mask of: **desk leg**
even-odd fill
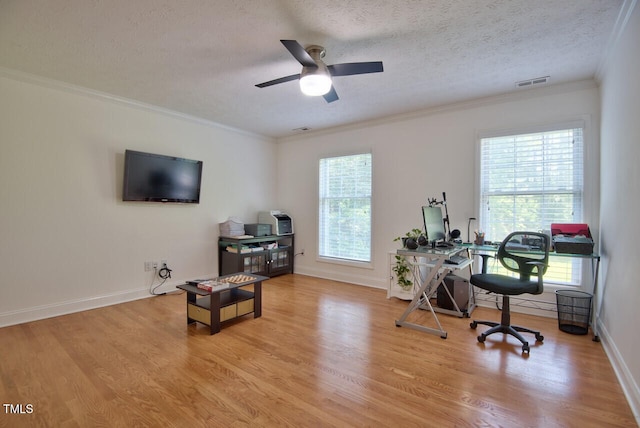
[[[220,316],[221,302],[221,292],[215,292],[210,295],[210,334],[212,335],[220,332],[221,328]]]
[[[597,259],[591,259],[591,267],[593,275],[593,309],[591,319],[591,323],[593,335],[593,341],[600,342],[600,339],[597,332],[597,320],[599,315],[597,311],[598,310],[597,299],[597,292],[598,274],[600,261],[600,257],[597,257]]]
[[[262,281],[260,281],[254,284],[254,318],[262,317],[261,316],[261,304],[262,296],[261,298],[262,290]]]
[[[475,309],[476,305],[476,301],[475,288],[470,280],[473,273],[473,264],[470,264],[468,270],[469,268],[469,281],[468,294],[469,300],[468,298],[467,308],[464,316],[470,318],[472,313]],[[473,255],[469,249],[467,249],[467,254],[468,258],[472,259]],[[485,260],[483,260],[483,267],[485,264]]]
[[[396,320],[395,324],[398,328],[402,326],[429,333],[439,335],[442,339],[447,339],[447,333],[442,327],[435,312],[433,307],[430,302],[429,297],[439,285],[440,281],[434,287],[432,283],[443,264],[445,258],[441,257],[434,267],[430,269],[430,273],[421,285],[418,291],[399,320]],[[406,321],[409,314],[422,307],[429,309],[438,327],[438,329],[428,327]],[[417,281],[420,276],[414,272],[414,281]]]

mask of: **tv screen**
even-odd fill
[[[125,155],[123,187],[123,201],[173,202],[184,203],[199,203],[202,171],[203,162],[162,155],[126,150]]]

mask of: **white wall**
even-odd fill
[[[146,107],[90,94],[81,90],[8,72],[0,75],[0,268],[0,326],[148,296],[154,273],[144,272],[144,262],[166,260],[173,270],[171,279],[159,291],[168,291],[190,278],[217,274],[217,249],[218,223],[234,215],[246,222],[256,222],[258,211],[273,207],[275,198],[275,143],[264,138]],[[204,161],[201,204],[195,205],[122,202],[121,191],[125,148]]]
[[[389,275],[388,252],[397,250],[398,244],[392,240],[413,227],[422,228],[421,206],[430,198],[442,199],[442,192],[446,192],[452,230],[458,228],[466,240],[468,217],[478,217],[475,198],[476,188],[476,150],[478,133],[489,130],[514,129],[586,118],[586,149],[590,175],[587,181],[587,221],[597,232],[598,216],[598,175],[597,160],[599,108],[599,93],[594,81],[585,81],[569,85],[550,87],[522,92],[510,97],[501,97],[469,103],[435,111],[423,112],[393,120],[386,120],[328,132],[291,137],[278,142],[278,185],[281,207],[291,213],[295,226],[297,252],[304,247],[305,255],[296,257],[295,272],[383,288],[387,288]],[[373,152],[373,249],[374,267],[370,269],[331,264],[317,260],[317,181],[318,159],[324,156],[368,150]]]
[[[640,9],[635,3],[628,22],[610,55],[601,85],[602,110],[601,159],[601,231],[600,235],[602,258],[601,284],[602,306],[599,311],[599,319],[603,335],[605,348],[618,374],[637,419],[640,424],[640,344],[638,337],[640,298],[640,281],[638,277],[638,224],[640,217],[640,91],[640,52],[638,48],[640,40]]]

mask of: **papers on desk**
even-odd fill
[[[227,221],[219,224],[219,236],[226,236],[230,237],[241,236],[245,234],[244,223],[240,220],[235,218],[229,217]]]

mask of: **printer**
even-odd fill
[[[291,217],[285,213],[279,210],[273,210],[269,211],[263,211],[259,212],[258,217],[258,224],[270,224],[272,227],[272,232],[276,235],[289,235],[293,234],[293,226]]]

